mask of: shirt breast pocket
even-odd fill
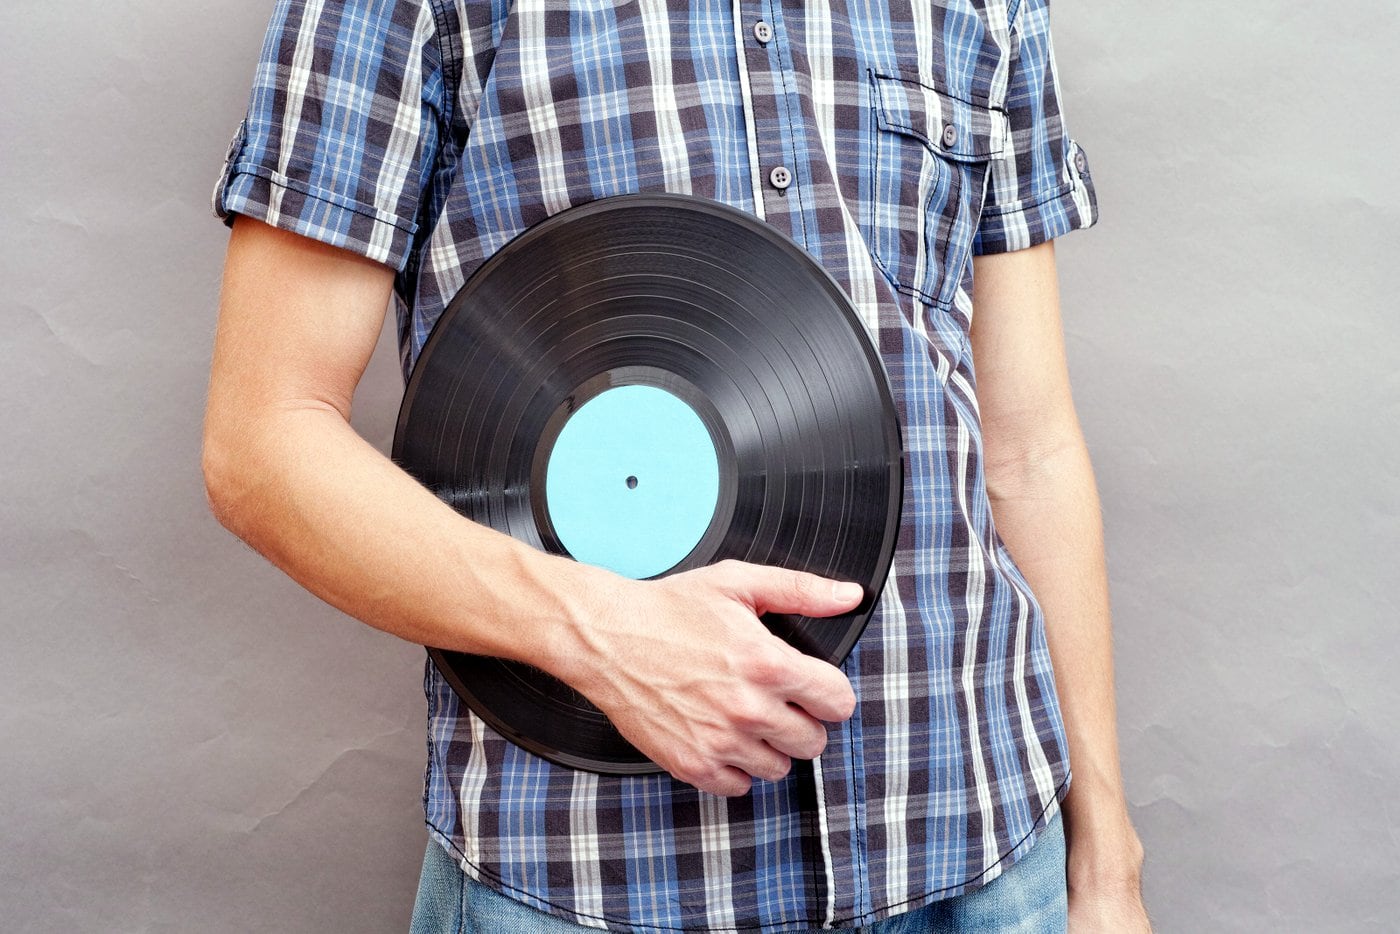
[[[874,126],[869,197],[866,210],[866,235],[875,260],[894,287],[940,309],[951,309],[965,273],[982,206],[989,160],[1003,154],[1010,128],[1004,110],[937,87],[928,80],[902,71],[868,71]]]

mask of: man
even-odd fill
[[[1146,931],[1139,890],[1142,849],[1128,819],[1117,761],[1108,610],[1097,493],[1069,393],[1050,239],[1096,219],[1087,160],[1062,127],[1045,0],[894,0],[886,5],[560,0],[281,0],[273,17],[250,105],[215,193],[215,211],[233,221],[206,421],[205,470],[212,506],[222,522],[318,596],[369,624],[422,644],[527,661],[575,686],[669,774],[618,779],[551,765],[508,743],[462,706],[432,666],[426,672],[430,740],[425,802],[431,837],[414,929],[563,930],[1059,929],[1080,931]],[[840,670],[803,655],[766,633],[762,611],[838,615],[858,602],[855,589],[798,573],[731,562],[654,581],[636,581],[534,550],[457,515],[349,429],[349,405],[392,295],[406,374],[437,316],[472,271],[511,237],[569,206],[614,194],[662,190],[706,196],[752,212],[802,245],[840,281],[871,330],[891,378],[906,445],[905,509],[895,563],[869,628]]]

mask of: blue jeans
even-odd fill
[[[954,934],[1064,934],[1067,928],[1067,899],[1065,869],[1065,840],[1058,810],[1029,852],[992,882],[973,890],[882,920],[859,930],[860,934],[913,934],[927,932]],[[576,934],[599,931],[537,911],[467,877],[439,843],[429,840],[409,934]]]

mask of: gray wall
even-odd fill
[[[1116,616],[1116,656],[1126,788],[1147,850],[1147,901],[1159,931],[1389,931],[1400,923],[1400,687],[1395,566],[1400,534],[1400,345],[1396,104],[1396,4],[1370,0],[1325,8],[1269,3],[1090,4],[1056,0],[1055,29],[1071,128],[1092,156],[1104,222],[1058,244],[1075,390],[1102,488]],[[406,928],[424,837],[418,805],[424,744],[419,651],[321,606],[219,528],[205,512],[198,468],[199,427],[225,231],[207,215],[208,192],[245,99],[269,4],[211,0],[75,5],[13,2],[0,48],[0,282],[0,425],[0,790],[0,929],[30,931],[380,931]],[[387,332],[356,402],[356,426],[387,447],[400,388]]]

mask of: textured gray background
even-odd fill
[[[1104,222],[1059,242],[1067,331],[1076,392],[1103,494],[1115,608],[1121,730],[1128,795],[1147,850],[1146,899],[1159,931],[1390,931],[1400,925],[1400,701],[1397,552],[1400,541],[1400,336],[1396,164],[1397,8],[1391,0],[1315,6],[1271,3],[1086,4],[1057,0],[1054,21],[1069,124],[1092,157]],[[12,1],[0,49],[0,282],[0,425],[0,929],[18,931],[403,931],[424,839],[418,803],[424,746],[419,651],[323,607],[220,529],[205,511],[198,467],[199,428],[225,231],[208,216],[208,193],[245,98],[270,3],[205,0],[75,5]],[[357,428],[387,447],[400,387],[388,333],[356,401]]]

